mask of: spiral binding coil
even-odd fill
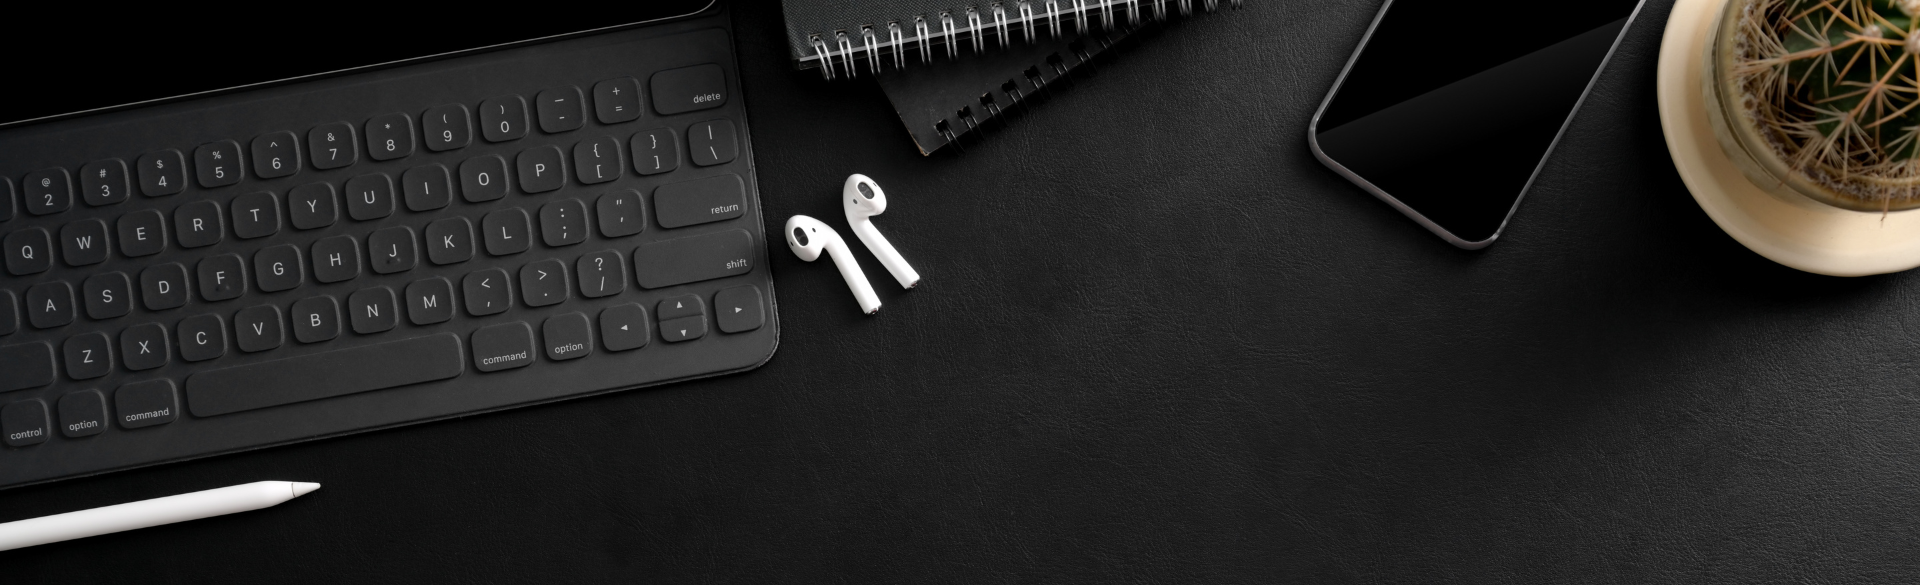
[[[1030,0],[1007,0],[960,7],[938,13],[939,31],[932,31],[926,14],[912,17],[913,31],[909,37],[900,21],[885,22],[886,37],[883,42],[873,23],[857,26],[859,45],[845,29],[828,34],[812,33],[807,40],[815,54],[801,60],[801,67],[818,67],[824,78],[856,77],[858,61],[865,60],[871,73],[881,73],[885,54],[891,54],[895,69],[905,69],[910,47],[917,47],[921,63],[932,61],[936,44],[944,47],[948,59],[957,59],[961,41],[968,41],[976,54],[987,51],[987,35],[994,35],[1001,50],[1010,47],[1017,32],[1029,43],[1038,42],[1041,30],[1054,37],[1062,36],[1063,21],[1072,26],[1074,35],[1085,35],[1096,25],[1108,33],[1124,27],[1140,27],[1150,7],[1153,21],[1169,20],[1168,4],[1173,4],[1181,18],[1192,15],[1194,0],[1041,0],[1037,6]],[[1218,9],[1221,0],[1201,0],[1205,11],[1212,12]],[[1240,9],[1244,0],[1227,0],[1231,8]]]

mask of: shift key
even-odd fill
[[[716,176],[668,184],[658,187],[654,193],[655,216],[663,228],[674,228],[740,217],[743,213],[745,194],[744,183],[738,175],[725,174]]]
[[[712,279],[745,274],[751,271],[754,252],[753,238],[744,230],[734,229],[725,231],[660,241],[645,244],[635,249],[633,256],[637,279],[641,287],[654,289]]]

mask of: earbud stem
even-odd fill
[[[913,289],[921,278],[905,259],[891,246],[889,241],[882,235],[868,218],[860,217],[849,217],[850,228],[898,282],[904,289]]]
[[[868,283],[867,279],[852,254],[842,245],[826,245],[826,249],[864,313],[870,315],[877,313],[881,306],[881,302]]]

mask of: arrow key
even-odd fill
[[[699,338],[705,335],[706,329],[706,322],[704,316],[693,316],[661,322],[662,338],[668,342],[680,342]]]
[[[676,297],[671,297],[659,302],[656,309],[658,318],[663,324],[667,321],[692,316],[700,316],[705,314],[705,307],[700,295],[685,295]]]
[[[638,304],[630,303],[607,308],[598,315],[603,347],[610,351],[623,351],[644,347],[650,340],[649,320],[645,308]]]
[[[758,329],[763,325],[764,316],[760,291],[754,285],[743,285],[722,290],[715,294],[714,301],[718,329],[725,333],[739,333]]]

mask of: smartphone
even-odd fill
[[[1309,125],[1309,144],[1318,160],[1452,244],[1467,249],[1482,249],[1497,239],[1645,0],[1590,0],[1579,2],[1540,2],[1536,0],[1494,0],[1467,5],[1439,0],[1386,0]]]

